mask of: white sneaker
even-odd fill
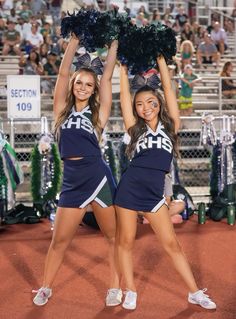
[[[52,295],[52,289],[46,287],[42,287],[38,290],[34,290],[31,292],[36,293],[37,293],[33,300],[33,303],[38,306],[42,306],[46,304],[48,301],[48,300]]]
[[[112,289],[108,289],[105,304],[106,302],[106,306],[116,306],[120,304],[121,304],[122,300],[122,290],[120,289],[114,288],[110,288]]]
[[[193,304],[197,304],[206,309],[216,309],[216,304],[210,299],[208,295],[207,295],[204,293],[208,290],[205,288],[203,289],[198,291],[194,293],[189,293],[188,296],[188,302]]]
[[[130,290],[127,290],[125,293],[125,299],[122,305],[123,308],[131,310],[137,309],[136,308],[137,294],[138,293]]]

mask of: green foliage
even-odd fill
[[[56,145],[54,144],[51,145],[51,155],[53,162],[53,167],[52,178],[51,183],[52,181],[51,187],[49,187],[46,193],[42,197],[41,192],[41,162],[42,156],[38,149],[38,145],[36,144],[33,149],[31,155],[31,192],[34,203],[40,203],[42,204],[49,200],[54,200],[59,190],[61,182],[61,163],[59,153]]]

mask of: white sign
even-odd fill
[[[40,76],[36,75],[7,75],[7,90],[8,112],[8,118],[40,118],[41,114],[40,93]]]

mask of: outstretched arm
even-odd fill
[[[126,66],[122,65],[120,67],[120,99],[122,114],[123,117],[126,130],[128,131],[129,128],[135,124],[135,119],[133,114],[132,105],[132,100],[131,96],[130,91],[128,76],[128,70]]]
[[[110,48],[109,48],[105,63],[104,70],[103,74],[100,81],[100,87],[99,91],[100,105],[99,117],[101,122],[101,127],[105,127],[110,115],[112,103],[112,77],[116,61],[118,42],[117,40],[114,40],[111,44]]]
[[[64,109],[66,101],[66,97],[67,97],[70,74],[71,67],[75,53],[79,44],[79,39],[74,36],[72,36],[67,47],[60,66],[58,75],[55,87],[54,96],[54,102],[53,106],[54,116],[57,117],[60,112]]]
[[[179,129],[180,125],[180,121],[179,112],[178,106],[175,93],[172,88],[171,83],[168,67],[163,56],[157,58],[157,62],[159,67],[161,79],[162,86],[164,91],[164,94],[168,111],[169,115],[173,119],[175,127],[175,133],[177,133]]]

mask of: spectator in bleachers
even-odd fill
[[[31,31],[26,35],[26,44],[25,49],[26,53],[28,53],[32,50],[31,49],[39,50],[40,45],[44,42],[42,34],[39,32],[38,31],[38,26],[37,24],[33,24],[31,27]]]
[[[58,25],[59,23],[60,25],[60,15],[61,7],[63,0],[51,0],[50,3],[50,13],[52,17],[53,21],[53,23]]]
[[[27,59],[26,60],[25,56],[22,56],[19,63],[19,66],[23,68],[23,74],[28,75],[42,75],[44,74],[44,70],[42,65],[40,62],[40,58],[39,54],[36,50],[32,49],[29,54]]]
[[[57,53],[50,51],[49,53],[48,51],[47,61],[45,65],[43,66],[45,75],[54,76],[58,75],[60,63],[62,62],[57,58]],[[52,78],[46,78],[41,81],[41,83],[42,91],[45,93],[52,93],[53,89],[55,85],[56,79]]]
[[[183,7],[179,7],[178,12],[178,13],[175,18],[176,21],[179,25],[181,29],[182,30],[184,26],[185,23],[188,22],[188,15],[184,12],[184,8]]]
[[[142,13],[144,14],[144,18],[148,20],[149,18],[149,14],[146,10],[144,5],[141,5],[137,12],[137,14]]]
[[[46,7],[46,4],[44,0],[32,0],[31,3],[31,9],[34,15],[38,14],[40,12],[44,10],[42,9]]]
[[[229,18],[225,17],[224,20],[224,29],[228,35],[229,34],[230,34],[234,32],[234,22],[232,18]]]
[[[47,56],[47,62],[44,66],[44,74],[47,75],[51,76],[59,74],[58,73],[61,61],[59,60],[58,59],[57,53],[50,51]]]
[[[25,41],[27,34],[30,33],[32,25],[31,24],[27,18],[25,19],[21,18],[23,17],[18,17],[18,20],[15,28],[22,36],[22,40]]]
[[[211,32],[211,38],[215,44],[219,52],[223,55],[228,46],[227,45],[227,36],[225,30],[222,28],[221,27],[219,22],[217,20],[214,24],[213,29]]]
[[[181,80],[181,87],[179,99],[180,101],[179,106],[180,110],[180,114],[184,116],[189,116],[191,115],[193,111],[192,104],[192,94],[194,85],[201,80],[197,75],[193,73],[193,70],[192,65],[188,64],[189,65],[185,65],[183,75],[182,73]]]
[[[205,31],[203,27],[201,26],[195,21],[194,23],[193,21],[192,28],[194,36],[194,43],[193,43],[195,48],[197,48],[199,45],[203,40],[203,34]]]
[[[229,77],[229,79],[222,79],[222,94],[227,98],[236,98],[236,85],[235,85],[233,80],[231,78],[230,80],[231,74],[232,71],[233,73],[233,66],[232,62],[229,61],[225,63],[220,74],[221,77]]]
[[[173,20],[171,18],[170,20],[170,15],[169,14],[165,14],[164,16],[163,14],[162,21],[161,20],[162,24],[164,24],[170,27],[172,27],[173,23],[172,24]]]
[[[183,27],[183,28],[181,32],[181,42],[186,41],[184,40],[188,40],[192,42],[193,44],[194,42],[194,35],[191,25],[187,22],[186,22]]]
[[[49,50],[49,45],[47,43],[43,43],[43,45],[42,43],[39,50],[40,60],[43,66],[44,65],[47,63],[47,57]]]
[[[206,30],[207,30],[210,35],[211,33],[211,32],[214,28],[214,26],[215,22],[219,21],[217,20],[212,19],[211,22],[211,24],[207,26]]]
[[[61,52],[61,48],[63,44],[66,40],[61,37],[61,31],[60,26],[56,26],[53,30],[51,35],[47,42],[50,45],[54,52],[57,52],[59,56]]]
[[[29,8],[29,4],[27,2],[23,2],[22,5],[22,9],[19,13],[19,16],[25,20],[26,19],[28,19],[29,20],[33,14],[32,12]]]
[[[136,21],[135,23],[137,27],[141,27],[147,25],[148,23],[148,21],[145,17],[143,12],[139,12],[141,13],[138,13],[136,17]]]
[[[161,19],[160,14],[158,9],[154,9],[152,13],[151,19],[150,20],[150,24],[152,24],[156,25],[161,22]]]
[[[3,33],[3,37],[2,40],[3,46],[2,55],[6,55],[11,54],[14,52],[17,55],[21,55],[21,51],[20,47],[21,41],[20,33],[16,30],[15,29],[15,22],[10,20],[7,24],[7,30]]]
[[[183,70],[186,64],[192,64],[192,60],[194,52],[194,47],[191,41],[190,40],[187,40],[183,41],[180,47],[181,61],[182,66],[182,70]]]
[[[219,66],[220,55],[217,50],[217,48],[215,44],[213,42],[210,35],[209,35],[207,31],[204,34],[204,40],[199,46],[197,50],[197,62],[199,66],[202,66],[202,64],[210,64],[215,63],[213,64]]]
[[[44,42],[48,42],[47,43],[51,40],[50,39],[52,32],[50,23],[46,22],[45,22],[42,27],[40,31],[40,32],[43,36]]]
[[[171,9],[168,5],[165,9],[162,19],[165,20],[170,20],[172,24],[174,21],[174,19],[172,14],[171,13]]]

